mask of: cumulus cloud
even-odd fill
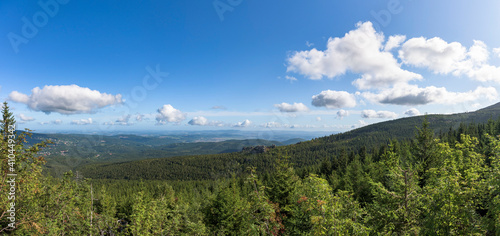
[[[318,107],[337,108],[352,107],[356,106],[356,100],[354,95],[349,93],[345,91],[339,91],[325,90],[327,91],[323,91],[319,94],[312,96],[312,105]]]
[[[88,125],[93,123],[93,122],[92,118],[89,118],[87,119],[73,120],[71,123],[71,124],[76,125]]]
[[[23,103],[33,110],[48,113],[55,112],[65,114],[93,113],[98,109],[108,106],[123,103],[121,94],[115,95],[104,93],[84,87],[81,87],[74,85],[47,85],[42,88],[36,87],[31,90],[31,95],[27,95],[16,91],[11,92],[9,95],[9,99],[15,102]]]
[[[413,108],[406,110],[404,113],[405,115],[410,116],[417,116],[421,114],[419,110],[415,108]]]
[[[426,67],[436,73],[440,73],[444,74],[449,73],[457,69],[459,62],[465,59],[467,49],[457,42],[448,43],[437,37],[429,39],[425,39],[423,36],[418,38],[412,38],[405,42],[399,52],[399,56],[405,64],[408,64],[419,67]]]
[[[178,123],[186,119],[186,114],[176,109],[172,106],[170,104],[166,104],[157,110],[158,114],[156,115],[156,119],[159,125],[160,124],[164,124],[167,122],[173,122]]]
[[[398,48],[401,44],[402,43],[406,40],[406,36],[402,35],[393,35],[395,36],[390,36],[387,41],[384,47],[384,51],[390,51],[395,48]]]
[[[383,87],[387,87],[396,84],[421,79],[421,75],[402,69],[397,61],[390,52],[383,51],[384,34],[375,32],[371,22],[365,22],[363,23],[358,23],[356,29],[349,32],[342,38],[329,38],[326,51],[321,51],[314,48],[310,50],[302,51],[293,53],[287,60],[287,71],[295,72],[306,76],[311,79],[318,80],[324,77],[331,78],[344,74],[348,71],[355,73],[361,74],[361,77],[352,83],[360,89],[366,89]],[[393,38],[390,47],[394,47],[394,43],[397,42],[397,38]]]
[[[25,115],[21,113],[20,115],[19,113],[19,116],[21,120],[22,121],[26,122],[36,120],[32,117],[30,117]]]
[[[281,111],[279,112],[305,112],[309,110],[309,108],[305,105],[302,103],[297,103],[289,104],[284,102],[280,104],[277,104],[273,105]]]
[[[361,113],[361,117],[370,119],[371,118],[396,118],[397,116],[397,114],[393,112],[387,111],[383,111],[367,110],[363,110]]]
[[[194,117],[193,119],[188,122],[188,124],[193,125],[197,125],[204,126],[208,124],[208,120],[205,117],[201,116],[197,116],[199,117]]]
[[[16,102],[27,104],[29,102],[30,98],[28,95],[24,94],[21,93],[17,91],[14,91],[9,94],[9,99]]]
[[[337,114],[337,118],[342,119],[344,117],[348,116],[349,114],[349,112],[342,109],[340,110],[335,114]]]
[[[463,102],[474,101],[481,98],[485,98],[489,100],[495,100],[498,96],[496,89],[493,87],[477,87],[474,91],[462,92],[449,92],[445,87],[436,87],[432,86],[421,88],[415,85],[406,85],[395,87],[390,89],[384,90],[377,94],[374,94],[369,92],[363,93],[364,97],[372,101],[384,104],[405,105],[423,105],[431,103],[440,104],[454,104]]]
[[[204,117],[202,116],[198,116],[196,117],[195,117],[188,122],[189,125],[207,126],[223,126],[223,123],[219,121],[210,121]]]
[[[468,49],[458,42],[453,42],[449,43],[440,38],[436,37],[429,39],[421,37],[410,39],[403,44],[399,52],[399,56],[405,64],[428,69],[437,74],[451,74],[455,76],[459,76],[464,75],[472,79],[479,81],[491,81],[500,82],[500,68],[487,63],[489,58],[489,52],[485,43],[478,40],[474,40],[474,44]],[[496,53],[495,48],[492,52]]]
[[[247,119],[244,121],[236,123],[233,127],[247,127],[251,125],[253,123],[249,120]]]

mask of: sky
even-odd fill
[[[500,89],[500,1],[459,1],[399,0],[373,1],[278,0],[274,1],[251,0],[151,1],[84,1],[62,0],[20,1],[0,1],[0,64],[0,99],[9,103],[20,128],[28,128],[40,132],[70,130],[116,131],[185,130],[282,130],[345,131],[383,121],[424,114],[445,114],[472,111],[497,103]]]

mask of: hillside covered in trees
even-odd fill
[[[365,127],[357,130],[284,147],[277,147],[263,153],[237,153],[157,159],[100,166],[90,165],[81,170],[87,179],[68,171],[62,179],[41,175],[45,159],[36,154],[45,147],[44,143],[31,146],[24,144],[26,133],[18,132],[15,137],[9,136],[15,121],[5,102],[0,133],[3,157],[16,154],[15,166],[2,157],[1,170],[3,180],[0,184],[1,192],[9,192],[10,186],[6,180],[11,172],[16,172],[15,219],[9,218],[11,201],[5,196],[0,199],[0,232],[16,235],[379,235],[499,235],[500,229],[500,120],[489,119],[500,115],[481,111],[452,116],[457,120],[444,119],[439,127],[439,116],[408,118]]]
[[[209,155],[193,155],[170,157],[168,153],[156,152],[156,156],[169,158],[153,158],[137,161],[113,163],[96,163],[80,166],[76,169],[85,176],[92,176],[92,178],[127,179],[184,180],[197,180],[216,179],[222,177],[229,177],[233,174],[239,175],[245,172],[248,167],[256,167],[258,171],[272,171],[273,157],[282,153],[287,153],[295,167],[308,173],[309,169],[320,164],[325,161],[333,161],[339,157],[353,158],[355,154],[362,155],[369,153],[376,156],[382,155],[387,145],[393,140],[408,142],[414,137],[416,128],[422,124],[425,116],[418,116],[388,121],[370,125],[347,132],[328,136],[277,148],[264,153],[237,152]],[[500,112],[500,103],[474,112],[446,115],[426,115],[430,128],[438,138],[449,137],[452,143],[460,138],[458,134],[466,132],[476,136],[485,131],[482,126],[478,125],[499,118]],[[495,128],[500,132],[500,127]]]

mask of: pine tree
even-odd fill
[[[407,235],[405,234],[417,235],[420,230],[418,219],[420,214],[420,210],[422,203],[422,196],[420,187],[418,185],[418,176],[412,165],[402,166],[400,161],[401,157],[392,142],[388,151],[382,156],[385,177],[384,182],[375,182],[371,181],[373,188],[373,193],[374,199],[369,208],[372,215],[372,222],[377,232],[389,234]]]
[[[429,123],[425,116],[421,128],[417,128],[417,132],[415,136],[415,139],[411,147],[411,152],[413,156],[413,162],[417,164],[418,176],[420,177],[419,184],[421,188],[425,185],[428,178],[428,170],[432,167],[436,167],[440,165],[441,161],[439,155],[437,151],[437,141],[434,137],[434,133],[432,129],[429,128]]]
[[[472,138],[467,135],[461,134],[460,143],[456,143],[453,148],[446,143],[439,145],[441,154],[445,157],[443,165],[438,168],[430,168],[428,183],[425,187],[424,194],[429,197],[425,201],[426,209],[423,218],[424,230],[424,234],[445,235],[482,235],[486,231],[480,216],[477,211],[478,207],[485,200],[486,192],[484,161],[481,155],[473,151],[478,143],[477,138]]]

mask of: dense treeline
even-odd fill
[[[8,226],[7,209],[8,200],[4,197],[0,200],[1,230],[18,235],[262,235],[374,235],[378,234],[431,235],[500,235],[500,141],[496,136],[500,134],[500,121],[491,120],[483,124],[462,124],[458,128],[435,134],[425,119],[411,140],[394,140],[374,148],[343,149],[337,154],[333,153],[320,160],[316,165],[296,164],[293,152],[278,149],[265,154],[268,168],[234,168],[227,171],[227,176],[187,181],[84,179],[70,172],[60,179],[41,176],[41,170],[44,159],[34,155],[43,144],[26,148],[22,144],[22,137],[18,138],[15,147],[19,157],[16,166],[19,179],[16,195],[16,228],[13,232]],[[9,152],[5,125],[14,121],[5,107],[1,133],[2,156]],[[9,165],[2,159],[2,176],[5,180]],[[10,187],[1,181],[2,193]]]

